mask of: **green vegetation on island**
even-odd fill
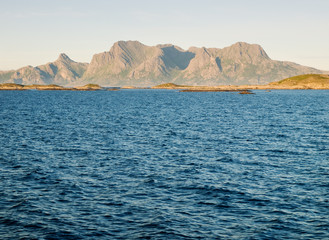
[[[270,83],[269,85],[275,87],[275,86],[296,88],[309,89],[329,89],[329,75],[321,74],[306,74],[304,75],[300,75],[288,78],[275,82]]]

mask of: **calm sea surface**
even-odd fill
[[[234,93],[182,93],[172,90],[125,90],[117,91],[82,92],[62,91],[0,91],[0,239],[329,239],[329,91],[289,90],[266,92],[257,90],[255,95],[241,95]]]

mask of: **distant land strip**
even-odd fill
[[[91,91],[104,90],[113,91],[121,89],[172,89],[179,90],[182,92],[238,92],[242,94],[251,94],[250,90],[277,90],[284,89],[291,90],[306,89],[329,90],[329,75],[323,74],[308,74],[304,75],[300,75],[293,77],[274,82],[264,85],[230,85],[208,86],[198,86],[180,85],[172,83],[167,83],[145,88],[131,86],[115,87],[102,87],[97,84],[87,84],[83,86],[77,87],[65,87],[57,85],[52,84],[48,85],[24,85],[12,83],[8,83],[0,84],[0,90],[57,90],[80,91]]]
[[[79,87],[65,87],[57,85],[52,84],[48,85],[40,85],[36,84],[32,85],[24,85],[12,83],[3,83],[5,84],[0,84],[0,90],[61,90],[80,91],[87,91],[106,90],[118,90],[118,88],[104,88],[96,84],[89,84]]]

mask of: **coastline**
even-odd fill
[[[91,83],[83,86],[69,87],[65,87],[58,85],[53,84],[47,85],[34,84],[32,85],[24,85],[13,83],[4,83],[0,84],[0,90],[42,90],[40,91],[49,90],[80,91],[116,91],[122,89],[165,89],[178,90],[181,92],[239,92],[242,94],[251,94],[252,90],[304,90],[329,90],[329,75],[317,74],[307,74],[305,75],[300,75],[284,79],[276,82],[272,82],[265,85],[229,85],[207,86],[198,86],[180,85],[172,83],[166,83],[151,87],[126,86],[116,87],[103,87],[97,84],[93,84]]]
[[[129,88],[125,87],[102,87],[98,85],[93,87],[88,86],[72,87],[65,87],[57,85],[24,85],[9,83],[0,84],[0,91],[5,90],[24,91],[29,90],[48,91],[50,90],[61,91],[116,91],[130,89],[148,89],[152,90],[156,89],[169,90],[179,90],[179,92],[250,92],[253,90],[310,90],[329,90],[329,85],[321,86],[306,86],[272,85],[271,84],[265,85],[231,85],[209,86],[183,86],[179,85],[173,86],[157,86],[148,88],[130,87]]]
[[[4,84],[0,84],[0,90],[16,90],[20,91],[31,90],[48,91],[46,90],[66,91],[87,91],[106,90],[118,90],[113,88],[106,89],[96,84],[88,84],[84,86],[74,87],[65,87],[57,85],[52,84],[50,85],[40,85],[36,84],[32,85],[24,85],[12,83],[2,83]]]

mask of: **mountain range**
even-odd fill
[[[168,82],[191,85],[231,85],[254,84],[264,84],[301,74],[322,74],[327,72],[290,62],[272,60],[260,45],[239,42],[225,48],[203,48],[192,47],[186,50],[171,44],[165,44],[153,46],[147,46],[137,41],[117,41],[110,50],[102,53],[95,54],[89,64],[76,62],[71,59],[64,53],[60,54],[56,61],[35,67],[29,66],[10,71],[0,71],[0,83],[37,84],[55,84],[67,86],[74,86],[93,83],[105,86],[125,86],[130,85],[142,87],[151,86]]]

